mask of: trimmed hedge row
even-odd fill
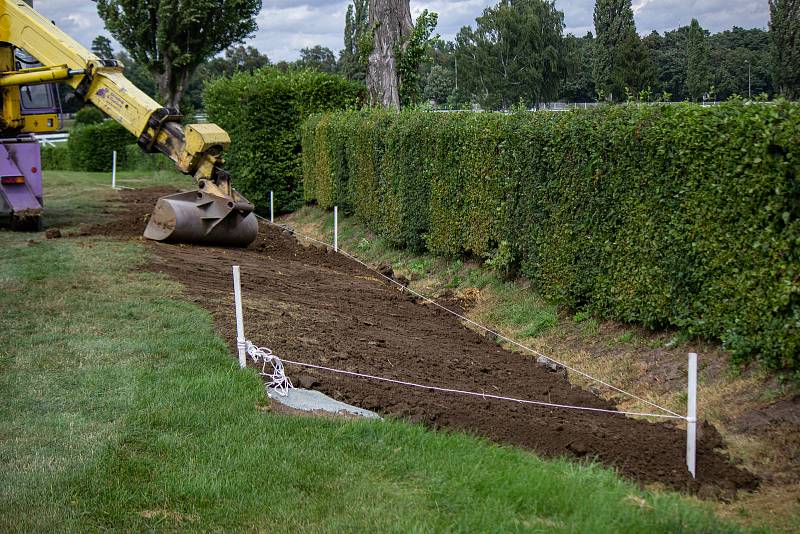
[[[73,169],[94,172],[110,171],[112,167],[112,156],[114,150],[118,152],[117,166],[124,166],[127,158],[126,146],[136,141],[135,137],[122,126],[114,121],[106,121],[101,123],[84,125],[75,128],[71,131],[67,145],[69,153],[69,160]]]
[[[514,114],[349,112],[312,116],[302,127],[305,197],[327,208],[337,203],[358,215],[372,230],[396,244],[448,255],[466,254],[492,259],[493,265],[514,263],[549,299],[610,318],[655,327],[674,326],[703,337],[721,339],[739,362],[757,358],[770,368],[800,369],[800,107],[796,104],[750,105],[733,102],[707,109],[696,105],[632,107],[622,106],[563,113]]]
[[[112,121],[106,121],[101,123],[78,126],[73,129],[67,143],[55,146],[42,146],[42,167],[46,170],[67,170],[93,172],[111,172],[113,158],[113,150],[117,150],[117,169],[124,171],[141,171],[172,170],[176,167],[169,158],[162,154],[147,154],[135,144],[136,138],[117,123]]]
[[[41,161],[42,167],[45,171],[50,170],[72,170],[68,147],[64,144],[53,146],[41,145]]]
[[[105,119],[104,113],[100,110],[92,105],[86,105],[77,112],[75,116],[75,125],[89,125],[102,123]]]
[[[340,77],[313,71],[282,71],[270,67],[251,73],[239,73],[230,78],[221,78],[208,84],[204,92],[204,103],[210,119],[226,130],[231,135],[232,145],[225,157],[226,168],[230,173],[238,190],[259,208],[268,206],[270,189],[275,192],[275,206],[277,211],[290,211],[301,205],[303,197],[299,129],[304,119],[313,113],[345,109],[356,105],[362,99],[363,86]]]

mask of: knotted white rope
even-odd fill
[[[274,355],[271,349],[264,347],[258,347],[249,341],[244,342],[246,352],[252,359],[256,363],[261,363],[262,367],[260,375],[270,380],[267,385],[268,393],[270,388],[277,392],[280,396],[287,397],[290,389],[294,388],[290,380],[285,373],[283,363],[278,357]],[[267,370],[267,364],[271,364],[271,370]]]

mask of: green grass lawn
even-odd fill
[[[52,227],[72,228],[82,224],[103,220],[103,211],[109,207],[108,201],[117,197],[111,187],[112,181],[111,173],[92,173],[73,171],[52,171],[44,170],[45,215],[43,219],[45,226]],[[189,189],[193,187],[193,179],[175,172],[157,171],[146,173],[134,171],[119,171],[117,175],[117,187],[140,188],[162,186],[170,186]]]
[[[399,421],[382,422],[288,417],[271,413],[260,379],[251,371],[240,371],[223,341],[215,334],[210,314],[183,298],[187,289],[166,278],[137,270],[146,258],[143,245],[90,238],[43,240],[40,233],[33,236],[0,231],[0,307],[3,317],[0,348],[0,531],[175,530],[395,531],[673,532],[677,531],[732,532],[738,527],[719,521],[704,504],[671,493],[643,492],[600,466],[541,460],[526,451],[496,445],[466,435],[434,432]],[[67,226],[85,205],[99,206],[114,193],[101,187],[104,176],[51,172],[49,217]],[[80,181],[92,193],[78,194]]]

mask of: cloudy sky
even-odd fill
[[[337,51],[342,47],[344,19],[348,1],[336,0],[264,0],[262,10],[258,17],[259,30],[248,43],[266,53],[273,61],[297,59],[299,48],[321,44]],[[768,0],[633,0],[637,28],[642,35],[654,30],[661,32],[688,24],[693,17],[698,19],[703,27],[715,32],[738,26],[746,28],[758,27],[766,29],[768,20]],[[35,7],[71,35],[88,46],[95,35],[107,33],[96,14],[95,3],[90,0],[34,0]],[[472,25],[484,8],[498,2],[482,0],[444,0],[420,1],[410,0],[414,16],[426,8],[439,13],[438,33],[445,39],[451,39],[463,25]],[[593,29],[592,14],[594,0],[556,0],[556,7],[565,13],[566,31],[580,36]]]

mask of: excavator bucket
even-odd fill
[[[176,194],[160,198],[157,202],[144,233],[145,238],[157,241],[221,245],[226,246],[245,247],[255,240],[258,230],[258,223],[253,212],[253,205],[246,201],[236,201],[199,191]]]

